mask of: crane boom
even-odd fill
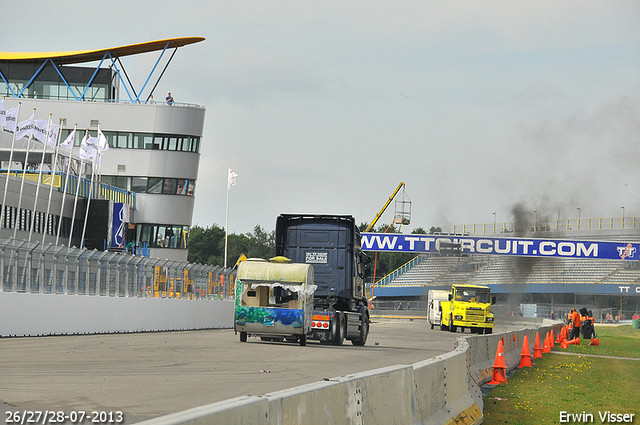
[[[388,200],[366,229],[365,228],[365,232],[369,232],[375,225],[381,216],[385,211],[398,193],[405,185],[405,183],[401,182]]]

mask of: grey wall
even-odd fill
[[[99,296],[43,294],[6,292],[0,292],[0,336],[25,336],[71,334],[127,332],[221,328],[231,328],[233,323],[234,302],[219,300],[202,300],[112,297]]]

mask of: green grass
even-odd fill
[[[584,356],[580,354],[590,354],[608,356],[640,358],[640,331],[629,326],[595,328],[601,346],[571,345],[565,350],[556,345],[552,352],[532,362],[534,367],[520,369],[508,378],[507,384],[498,385],[484,397],[484,424],[490,425],[501,424],[523,425],[528,424],[560,424],[560,411],[578,414],[584,412],[593,414],[594,423],[601,423],[598,412],[627,413],[635,414],[633,423],[640,423],[640,409],[638,387],[640,380],[640,360],[628,360]],[[579,355],[565,355],[558,352],[571,352]]]
[[[589,340],[581,339],[581,345],[571,345],[565,350],[560,348],[559,344],[555,344],[555,351],[563,352],[561,351],[583,354],[594,354],[606,356],[640,358],[640,329],[632,329],[631,325],[623,326],[596,326],[597,339],[600,341],[600,346],[588,346]]]

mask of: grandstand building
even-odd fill
[[[584,307],[593,311],[598,320],[609,311],[613,317],[624,314],[630,319],[634,313],[640,312],[640,261],[623,259],[562,258],[554,257],[532,257],[505,255],[463,254],[459,256],[449,256],[436,253],[419,254],[407,264],[377,282],[373,291],[377,300],[382,303],[386,300],[423,302],[429,289],[448,289],[455,283],[489,286],[498,299],[497,312],[504,314],[520,314],[524,305],[531,306],[537,305],[539,317],[549,317],[553,310],[555,318],[562,318],[570,307]],[[579,226],[566,224],[550,231],[527,232],[526,238],[544,238],[620,242],[623,246],[628,243],[640,244],[640,229],[632,216],[624,221],[610,219],[599,221],[599,226]],[[478,226],[479,235],[485,235],[486,227]],[[467,228],[467,237],[477,228]]]
[[[103,249],[115,248],[96,223],[108,220],[100,216],[113,211],[108,201],[125,204],[125,243],[133,242],[137,250],[145,249],[148,256],[186,262],[188,250],[188,236],[192,221],[205,113],[204,106],[164,101],[165,94],[153,93],[178,48],[205,40],[201,38],[177,38],[98,50],[44,53],[0,53],[1,93],[5,98],[5,110],[20,106],[18,122],[27,120],[33,113],[36,119],[49,119],[61,126],[60,141],[65,140],[77,124],[70,169],[63,150],[56,161],[55,149],[48,148],[43,154],[43,144],[24,139],[13,141],[12,134],[0,130],[0,187],[6,200],[0,231],[0,237],[35,240],[67,245],[71,236],[73,246]],[[120,58],[154,51],[159,57],[141,88],[134,88]],[[108,140],[109,149],[103,152],[100,165],[81,166],[79,155],[81,142],[87,130],[90,136],[97,137],[99,129]],[[92,247],[81,239],[88,197],[92,213],[87,223],[87,235],[94,235]],[[81,178],[81,184],[65,184],[68,169],[70,179]],[[47,183],[52,180],[54,187],[51,197]],[[41,162],[45,172],[41,179],[39,172]],[[92,173],[97,184],[90,185]],[[8,169],[11,177],[5,182]],[[43,183],[38,191],[38,179]],[[24,167],[28,171],[22,179]],[[79,193],[76,207],[76,189]]]

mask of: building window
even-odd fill
[[[153,139],[153,135],[151,134],[138,133],[134,133],[133,140],[133,149],[151,149]]]
[[[103,182],[115,187],[126,190],[130,190],[129,185],[129,181],[131,180],[127,177],[111,176],[102,176],[102,180]]]
[[[146,243],[149,247],[156,248],[173,248],[184,249],[188,248],[188,242],[189,226],[175,225],[140,224],[138,225],[138,243]]]
[[[117,132],[111,131],[103,131],[111,148],[128,149],[138,149],[161,150],[190,152],[199,153],[199,137],[150,134],[146,133]],[[76,131],[74,146],[80,146],[84,133],[81,129]],[[61,129],[61,141],[63,141],[74,129]],[[89,136],[96,137],[98,133],[94,132],[89,132]]]
[[[178,179],[154,177],[139,177],[117,176],[110,176],[102,175],[102,181],[112,186],[137,193],[161,194],[194,196],[195,184],[195,180],[191,179]]]
[[[147,186],[148,182],[147,181],[147,177],[132,177],[131,190],[132,191],[136,193],[145,193],[147,190]]]
[[[165,180],[164,178],[163,194],[176,194],[176,187],[177,181],[176,179],[172,179],[166,178]]]
[[[162,193],[163,183],[163,179],[161,178],[152,177],[148,178],[148,186],[147,193]]]
[[[185,195],[187,194],[188,186],[188,180],[182,179],[178,179],[177,181],[177,185],[176,194],[179,195]]]

